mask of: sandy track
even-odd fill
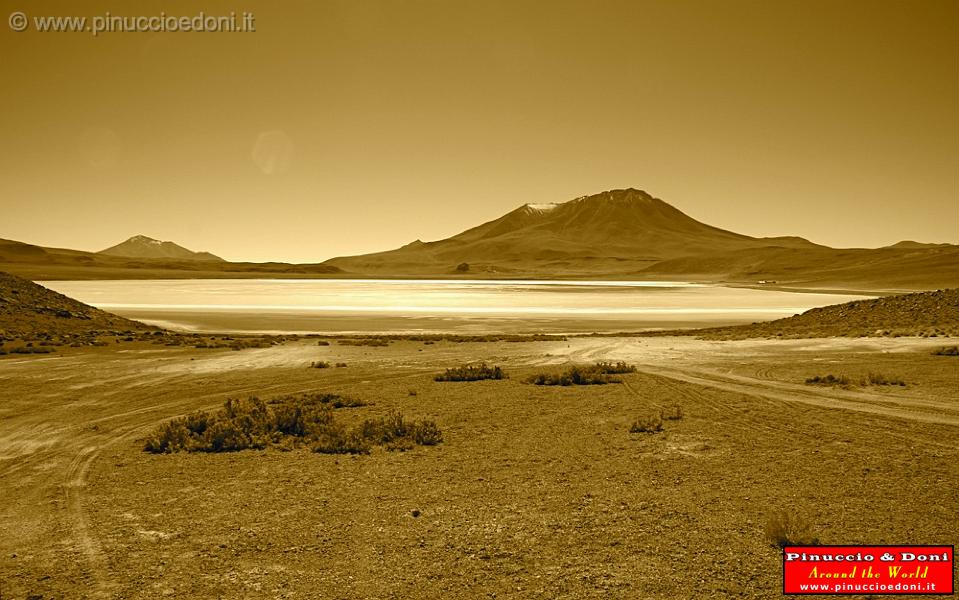
[[[651,367],[640,365],[639,371],[707,387],[785,402],[799,402],[821,407],[847,410],[903,419],[954,426],[959,425],[959,415],[954,412],[943,412],[950,409],[950,403],[917,399],[902,395],[893,395],[835,390],[825,392],[794,384],[719,373],[714,371],[695,369],[672,369],[660,366]]]

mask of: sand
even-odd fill
[[[780,553],[762,534],[768,517],[781,508],[802,515],[824,543],[949,544],[958,537],[959,358],[931,356],[930,348],[958,340],[906,338],[714,342],[683,338],[578,338],[560,342],[502,343],[396,342],[385,348],[318,346],[311,339],[244,351],[160,347],[138,342],[102,348],[62,348],[57,356],[0,358],[0,486],[6,496],[0,519],[0,582],[4,598],[216,598],[575,598],[780,597]],[[439,447],[348,457],[271,450],[221,454],[150,455],[142,451],[143,439],[161,420],[247,394],[272,395],[302,391],[346,392],[373,404],[337,412],[347,423],[395,409],[410,417],[436,419],[446,439]],[[619,385],[562,388],[534,387],[521,382],[531,372],[602,359],[628,359],[640,368]],[[511,380],[437,384],[431,375],[471,359],[504,365]],[[858,376],[871,370],[903,378],[908,385],[834,388],[805,385],[805,377],[830,373]],[[686,416],[657,434],[630,434],[629,425],[639,416],[678,403]],[[346,361],[342,369],[308,369],[312,360]]]

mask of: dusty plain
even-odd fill
[[[958,343],[955,338],[906,338],[716,341],[666,338],[572,338],[566,341],[464,343],[396,341],[386,347],[318,346],[310,338],[245,351],[166,347],[139,341],[92,348],[60,348],[53,356],[0,356],[0,598],[11,598],[781,598],[781,554],[763,535],[768,518],[782,509],[803,516],[822,543],[951,544],[959,537],[959,357],[931,355],[933,347]],[[250,393],[265,397],[303,391],[329,391],[368,400],[369,406],[337,410],[337,419],[353,422],[395,409],[412,418],[434,418],[445,436],[439,446],[358,456],[320,455],[306,449],[155,455],[142,451],[144,438],[163,420]],[[640,371],[605,386],[539,387],[522,383],[528,374],[605,359],[631,361]],[[480,360],[505,367],[511,379],[465,383],[432,381],[441,369]],[[829,373],[857,378],[872,371],[904,379],[906,386],[810,387],[804,379]],[[685,416],[656,434],[628,432],[639,415],[679,404]],[[310,369],[315,360],[346,362],[346,368]]]

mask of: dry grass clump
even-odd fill
[[[388,450],[405,450],[417,445],[437,445],[443,441],[442,433],[434,421],[429,420],[411,421],[406,420],[400,413],[392,412],[384,417],[365,420],[358,429],[363,438],[375,443],[385,445]]]
[[[933,350],[932,354],[939,356],[959,356],[959,346],[944,346]]]
[[[682,407],[678,405],[672,405],[657,412],[648,412],[642,415],[635,420],[629,429],[630,433],[657,433],[663,431],[665,421],[675,421],[682,420],[684,415]]]
[[[389,345],[389,340],[380,338],[353,338],[349,339],[342,339],[338,341],[338,344],[348,346],[380,347],[385,347]]]
[[[663,420],[660,414],[650,413],[640,417],[631,425],[630,430],[631,433],[655,433],[663,430]]]
[[[604,374],[621,374],[636,373],[636,367],[623,361],[620,361],[615,363],[611,362],[598,362],[595,366],[598,371]]]
[[[907,386],[906,382],[898,377],[890,377],[881,373],[869,372],[868,374],[860,377],[856,381],[845,375],[836,376],[832,374],[810,377],[805,380],[805,384],[816,385],[850,387],[854,385],[865,387],[870,385],[889,386]]]
[[[310,366],[311,368],[322,369],[330,368],[332,364],[326,361],[313,361]]]
[[[228,400],[218,411],[198,412],[164,423],[145,443],[144,450],[153,453],[194,452],[227,452],[270,447],[289,449],[305,445],[311,447],[314,452],[332,454],[367,454],[375,445],[386,445],[388,449],[408,449],[418,445],[434,445],[442,442],[442,434],[433,420],[409,421],[395,411],[384,418],[366,420],[359,426],[351,429],[334,420],[333,409],[366,406],[366,402],[333,394],[301,394],[281,397],[266,402],[256,397]]]
[[[453,368],[448,368],[445,372],[434,377],[434,381],[441,382],[457,382],[487,380],[499,380],[508,378],[508,375],[498,366],[489,366],[485,362],[477,365],[465,365]]]
[[[594,365],[584,366],[573,366],[565,371],[558,373],[538,373],[527,378],[526,382],[535,385],[559,386],[582,385],[601,385],[609,383],[621,383],[621,379],[612,375],[636,372],[635,366],[622,362],[615,363],[601,362]]]
[[[213,337],[211,338],[199,338],[193,344],[194,348],[201,349],[226,349],[241,350],[254,348],[256,349],[269,348],[279,342],[271,338],[247,338],[235,339],[231,337],[225,337],[218,339]],[[163,343],[167,346],[180,346],[190,343],[184,339],[171,339]]]
[[[868,375],[860,379],[860,386],[873,385],[897,386],[906,387],[906,382],[900,378],[896,377],[889,377],[883,374],[871,372]]]
[[[851,382],[849,378],[845,375],[836,376],[832,374],[828,374],[824,376],[814,376],[806,379],[805,384],[813,385],[849,386]]]
[[[819,540],[813,533],[811,524],[802,517],[793,512],[784,510],[770,516],[765,527],[765,537],[771,544],[780,548],[789,545],[811,545],[818,544]]]
[[[31,343],[25,346],[15,347],[6,351],[12,354],[19,354],[23,355],[34,354],[47,354],[55,352],[55,348],[48,346],[33,346]]]

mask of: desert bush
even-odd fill
[[[795,512],[784,510],[771,515],[768,519],[765,528],[765,537],[774,546],[781,547],[789,545],[808,545],[817,544],[819,541],[813,533],[811,524]]]
[[[896,377],[887,377],[885,374],[870,372],[868,375],[860,380],[860,386],[871,385],[896,386],[906,386],[906,382],[900,378]]]
[[[330,342],[325,340],[318,340],[317,342],[317,346],[330,346]]]
[[[595,365],[598,372],[605,374],[627,374],[636,372],[636,367],[623,361],[620,361],[615,363],[609,362],[599,362]]]
[[[384,347],[389,346],[389,340],[378,338],[352,338],[350,339],[342,339],[337,342],[341,345],[350,346]]]
[[[47,346],[38,346],[28,345],[26,346],[16,347],[9,350],[10,354],[46,354],[54,352],[55,348]]]
[[[327,405],[333,408],[349,408],[367,406],[367,402],[361,399],[342,396],[338,394],[324,393],[304,393],[304,394],[281,396],[270,401],[270,405],[279,405],[288,404],[308,406],[323,405]]]
[[[631,425],[630,430],[631,433],[655,433],[663,430],[663,421],[661,416],[657,414],[651,413],[640,417]]]
[[[337,409],[342,408],[355,408],[369,405],[369,403],[364,400],[351,397],[337,396],[330,401],[330,405]]]
[[[448,368],[444,373],[435,376],[434,380],[438,382],[457,382],[487,380],[498,380],[508,378],[505,372],[498,366],[490,366],[485,363],[477,365],[465,365],[453,368]]]
[[[408,449],[416,445],[434,445],[442,442],[442,433],[433,421],[409,421],[396,411],[376,419],[368,419],[351,430],[334,420],[333,409],[368,405],[364,401],[334,394],[316,393],[277,397],[267,403],[255,397],[227,400],[220,410],[207,412],[198,412],[163,423],[145,442],[144,450],[151,453],[196,452],[227,452],[272,447],[288,450],[308,443],[315,452],[338,454],[367,454],[374,445],[386,445],[394,449]]]
[[[805,384],[816,385],[837,385],[842,386],[850,384],[850,380],[847,376],[843,375],[836,376],[832,374],[828,374],[824,376],[816,376],[805,379]]]
[[[358,428],[359,434],[365,439],[374,444],[386,445],[387,449],[402,450],[412,445],[436,445],[443,441],[442,433],[434,421],[429,420],[413,421],[406,420],[401,414],[394,411],[383,417],[375,419],[367,419]]]
[[[340,424],[330,424],[318,433],[316,440],[312,448],[313,452],[327,454],[368,454],[371,449],[371,442],[358,431],[354,430],[348,430]]]
[[[662,420],[682,420],[684,416],[683,408],[677,404],[666,407],[662,410],[660,414]]]
[[[586,385],[601,385],[609,383],[621,383],[621,380],[605,373],[596,366],[574,366],[561,373],[538,373],[527,378],[526,382],[534,385],[557,386]]]
[[[192,437],[186,427],[178,420],[174,420],[161,425],[156,432],[149,437],[145,443],[144,450],[153,453],[170,453],[182,451],[190,451],[192,443]]]
[[[414,424],[413,429],[413,438],[416,444],[421,445],[435,445],[441,443],[443,439],[442,433],[434,421],[430,420],[423,420]]]
[[[344,368],[348,366],[347,363],[343,362],[337,362],[335,365],[336,368]]]
[[[959,346],[945,346],[934,349],[932,353],[933,355],[942,356],[959,356]]]
[[[331,363],[324,361],[313,361],[310,366],[311,368],[322,369],[331,368]]]

